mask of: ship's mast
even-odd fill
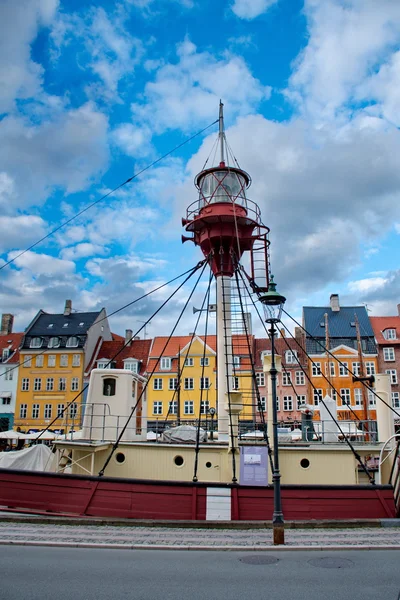
[[[221,164],[225,164],[225,134],[224,125],[223,106],[224,106],[221,100],[220,99],[219,110],[219,133],[220,155],[220,162]]]

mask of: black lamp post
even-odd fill
[[[273,462],[274,466],[273,471],[274,499],[273,526],[273,540],[275,545],[279,545],[284,544],[284,519],[282,509],[280,480],[281,478],[279,466],[278,437],[277,426],[278,428],[277,405],[277,371],[275,363],[275,340],[276,324],[280,322],[282,311],[286,298],[277,292],[273,276],[271,276],[271,280],[267,292],[259,298],[264,308],[265,321],[270,325],[271,349],[271,367],[270,371],[272,399],[273,433]]]
[[[210,440],[212,440],[213,442],[214,436],[214,418],[216,413],[216,409],[212,407],[212,408],[209,409],[209,413],[211,418],[211,425]]]

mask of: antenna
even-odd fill
[[[219,131],[220,153],[220,161],[221,163],[225,163],[225,134],[224,127],[223,106],[224,106],[221,100],[220,99],[219,110]]]

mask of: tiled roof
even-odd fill
[[[168,340],[168,336],[163,336],[155,337],[154,339],[149,358],[158,358],[162,355],[166,357],[173,357],[177,356],[179,351],[189,344],[192,339],[192,336],[188,335],[186,336],[172,336],[168,343],[164,352],[163,351],[164,347]],[[216,335],[209,335],[206,342],[209,347],[216,353]],[[197,336],[204,341],[204,336]]]
[[[400,316],[386,316],[384,317],[370,317],[371,324],[375,335],[376,340],[379,345],[400,345]],[[383,336],[382,332],[387,329],[395,329],[396,333],[397,339],[393,340],[388,340]]]
[[[67,316],[63,314],[51,314],[40,311],[26,331],[23,345],[23,349],[30,348],[30,342],[33,337],[42,337],[43,341],[42,348],[46,347],[50,337],[61,337],[60,347],[64,347],[68,337],[77,336],[79,339],[79,348],[83,347],[88,330],[93,324],[98,317],[101,311],[83,313],[73,312]]]
[[[10,358],[5,362],[10,363],[19,363],[19,352],[18,350],[21,344],[24,334],[22,333],[9,333],[11,334],[0,335],[0,363],[2,358],[2,349],[10,348],[12,352],[10,352]]]
[[[125,339],[122,341],[103,341],[97,355],[97,360],[106,359],[113,359],[122,348],[122,350],[115,359],[116,364],[115,367],[120,369],[124,368],[124,359],[130,358],[134,358],[141,361],[140,374],[142,374],[146,369],[151,344],[151,340],[133,340],[130,346],[124,347],[125,343]],[[93,368],[97,365],[94,363]]]
[[[330,338],[351,338],[355,339],[357,337],[355,324],[355,316],[357,316],[360,327],[360,333],[361,337],[369,337],[373,338],[374,334],[368,315],[366,308],[363,306],[357,306],[353,307],[341,307],[339,311],[334,311],[329,307],[303,307],[304,326],[307,331],[312,337],[321,338],[325,338],[325,326],[323,325],[325,321],[324,313],[328,313],[328,320],[329,334]]]
[[[114,341],[124,341],[125,343],[125,337],[115,333],[111,333],[113,342]]]

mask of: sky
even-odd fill
[[[251,174],[252,184],[247,195],[260,206],[264,223],[270,228],[272,269],[280,291],[287,297],[286,310],[299,319],[302,306],[328,305],[330,293],[339,293],[342,305],[366,304],[371,315],[397,314],[400,292],[399,242],[400,232],[400,3],[388,0],[162,0],[2,0],[0,10],[0,267],[66,220],[216,120],[220,98],[224,104],[227,138],[241,167]],[[71,298],[74,310],[91,311],[105,307],[109,313],[192,267],[202,258],[199,248],[181,242],[181,219],[197,195],[192,180],[203,167],[218,133],[216,124],[0,271],[0,310],[15,314],[15,330],[23,330],[39,309],[62,313],[65,299]],[[136,332],[178,284],[172,284],[110,319],[113,330],[122,334],[128,328]],[[192,286],[186,285],[147,328],[147,335],[168,334]],[[207,285],[203,279],[189,306],[202,303]],[[176,332],[192,332],[194,317],[187,314]]]

